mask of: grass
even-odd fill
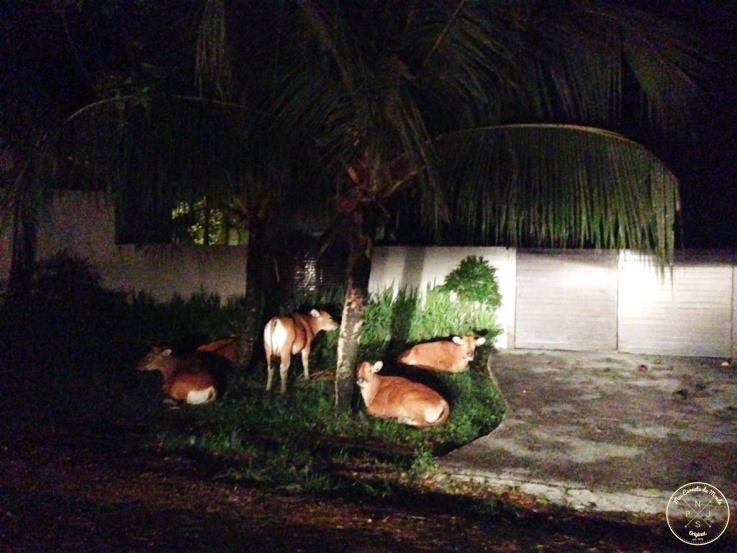
[[[172,450],[204,451],[224,459],[239,460],[227,470],[230,477],[266,483],[272,486],[311,491],[355,486],[355,479],[345,476],[356,468],[370,466],[379,472],[395,472],[411,480],[433,469],[435,454],[447,452],[493,430],[501,420],[501,399],[483,372],[477,370],[442,378],[440,384],[452,405],[452,416],[443,428],[415,429],[393,421],[367,417],[360,411],[354,414],[335,414],[333,407],[333,383],[329,380],[302,381],[299,377],[299,362],[292,365],[289,390],[286,396],[264,394],[265,367],[261,366],[252,374],[239,378],[219,403],[197,408],[183,408],[159,413],[149,446]]]
[[[232,371],[225,395],[213,405],[168,410],[162,404],[161,375],[138,372],[133,368],[152,342],[165,340],[183,343],[237,333],[243,328],[242,301],[223,302],[206,292],[160,305],[141,295],[129,299],[104,291],[88,280],[57,284],[36,294],[21,313],[0,312],[0,376],[7,385],[3,407],[13,424],[60,429],[114,426],[144,428],[140,446],[163,452],[184,452],[189,456],[209,458],[223,476],[291,490],[315,491],[359,486],[385,494],[386,482],[375,476],[416,478],[433,468],[436,454],[447,452],[493,430],[500,422],[504,405],[484,369],[491,347],[480,348],[471,372],[450,375],[414,374],[415,378],[427,380],[449,400],[453,414],[441,428],[416,429],[390,421],[365,416],[357,392],[355,412],[349,415],[334,412],[334,390],[328,367],[334,367],[337,332],[317,336],[311,358],[313,381],[303,382],[299,357],[293,358],[287,396],[264,394],[266,372],[263,360],[249,372]],[[406,311],[390,311],[388,295],[378,296],[379,310],[367,313],[367,334],[378,337],[362,344],[362,355],[390,360],[407,339],[400,332],[416,325],[419,297],[407,292],[399,298]],[[301,309],[311,305],[334,307],[341,294],[332,291],[328,298],[291,298],[291,305]]]

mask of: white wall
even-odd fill
[[[37,260],[45,260],[61,252],[87,260],[101,276],[101,285],[108,289],[129,292],[145,291],[160,301],[170,300],[174,293],[186,297],[200,290],[217,293],[222,300],[245,293],[246,267],[246,247],[230,246],[216,246],[204,247],[192,245],[181,246],[161,245],[141,247],[115,244],[114,204],[103,195],[77,191],[65,191],[56,194],[48,212],[44,214],[38,235]],[[7,230],[0,237],[0,280],[7,279],[10,267],[10,234]]]
[[[618,346],[620,351],[636,353],[658,353],[666,355],[683,355],[717,357],[730,357],[733,328],[735,324],[734,289],[734,263],[730,252],[698,252],[678,253],[672,274],[667,270],[662,275],[634,252],[621,252],[618,269],[619,283]]]
[[[599,251],[585,250],[538,250],[517,252],[517,281],[515,341],[509,346],[524,349],[563,349],[579,351],[604,351],[617,349],[617,252],[612,250]]]
[[[652,259],[632,251],[552,250],[519,251],[501,248],[418,248],[390,247],[376,250],[369,288],[375,293],[391,286],[413,286],[423,290],[429,285],[440,284],[465,256],[481,256],[497,269],[503,302],[498,321],[504,330],[495,345],[500,348],[600,351],[618,351],[651,354],[737,358],[737,263],[732,252],[682,252],[677,254],[673,271],[660,271]]]

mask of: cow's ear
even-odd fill
[[[462,342],[462,338],[458,336],[453,336],[452,340],[453,342],[454,343],[460,345]]]
[[[487,340],[483,337],[478,337],[476,340],[476,345],[478,346],[483,345],[486,341]]]
[[[316,309],[314,308],[310,311],[310,315],[315,318],[319,318],[320,316],[320,312]]]
[[[162,355],[167,356],[171,355],[172,354],[172,350],[171,348],[167,348],[162,351]]]
[[[377,373],[375,372],[379,372],[382,368],[383,366],[383,362],[382,361],[378,361],[376,362],[375,362],[372,368],[372,372]]]

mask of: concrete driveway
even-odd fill
[[[737,494],[737,369],[724,360],[610,353],[517,351],[492,354],[488,367],[509,406],[502,424],[493,432],[439,459],[441,478],[472,480],[500,490],[515,489],[557,505],[593,512],[664,513],[672,495],[679,487],[692,482],[706,482],[719,489],[729,501],[734,523]]]

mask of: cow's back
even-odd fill
[[[300,313],[296,313],[283,318],[290,320],[294,330],[294,340],[292,344],[292,355],[299,353],[314,337],[314,332],[310,326],[309,315],[305,315]]]
[[[444,370],[457,370],[458,363],[462,361],[459,357],[459,349],[457,345],[451,342],[445,341],[439,341],[423,344],[419,344],[400,354],[397,360],[403,364],[425,368]]]
[[[381,415],[399,419],[403,423],[415,426],[432,426],[443,424],[448,417],[450,409],[448,403],[439,393],[424,385],[402,377],[386,376],[381,377],[378,392],[374,398],[373,410]]]
[[[230,336],[230,337],[218,339],[214,341],[198,346],[196,350],[197,352],[206,353],[210,353],[219,357],[231,363],[236,363],[237,358],[240,345],[240,341],[238,336]]]

